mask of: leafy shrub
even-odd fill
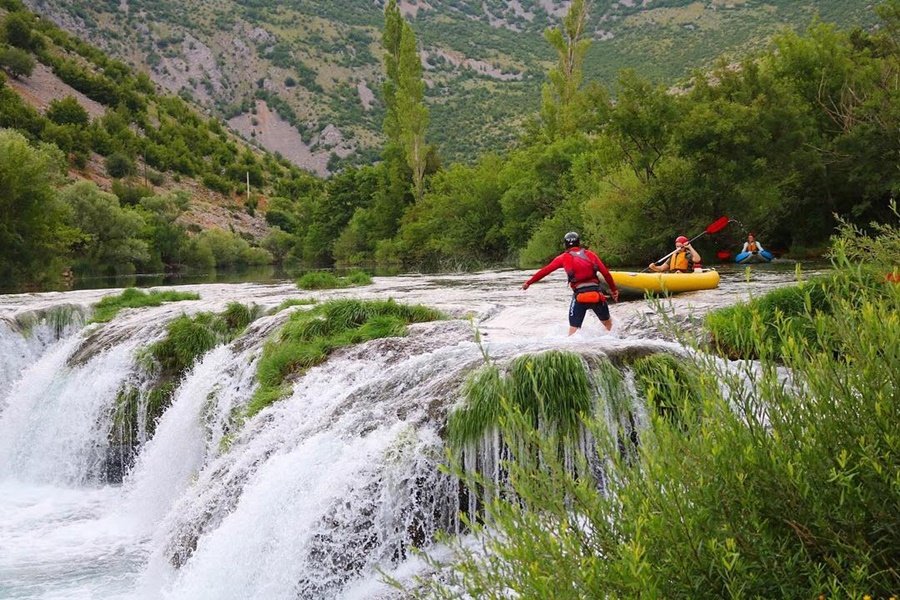
[[[67,125],[84,126],[88,125],[90,118],[87,112],[74,97],[68,96],[60,100],[52,100],[49,105],[45,114],[48,119],[60,125]]]
[[[134,174],[135,170],[135,165],[133,160],[122,152],[114,152],[105,159],[105,168],[110,177],[117,178],[125,177]]]
[[[30,77],[34,69],[36,62],[32,56],[27,52],[18,48],[12,47],[8,48],[0,48],[0,68],[4,69],[11,74],[14,78],[18,78],[22,76]]]

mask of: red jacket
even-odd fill
[[[597,255],[590,250],[574,247],[559,255],[546,266],[541,269],[530,278],[527,283],[529,286],[543,278],[550,273],[562,267],[568,275],[570,287],[574,290],[578,284],[589,283],[600,283],[596,274],[598,270],[609,286],[611,293],[618,290],[609,271]],[[586,260],[580,256],[582,252]]]

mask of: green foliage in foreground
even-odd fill
[[[437,320],[445,317],[440,312],[420,305],[403,305],[392,301],[365,301],[349,299],[326,302],[306,311],[298,311],[292,314],[285,325],[265,346],[258,364],[257,379],[259,386],[246,411],[247,416],[251,416],[288,394],[290,381],[310,368],[324,361],[334,349],[379,338],[405,335],[407,324]]]
[[[514,459],[503,464],[510,478],[503,496],[467,476],[471,492],[489,500],[486,526],[473,524],[477,543],[450,541],[454,556],[447,566],[431,559],[447,576],[443,583],[422,581],[415,595],[441,598],[474,597],[488,599],[515,597],[554,599],[611,598],[889,598],[900,588],[896,557],[900,555],[896,508],[900,503],[900,439],[896,428],[900,412],[900,285],[884,284],[881,290],[858,285],[859,269],[840,259],[832,285],[832,313],[806,311],[796,316],[814,336],[811,340],[790,327],[780,330],[781,362],[765,357],[756,365],[728,363],[698,353],[698,366],[705,380],[696,402],[681,402],[679,423],[654,415],[642,434],[637,465],[622,459],[605,423],[594,424],[601,455],[608,457],[602,486],[590,478],[573,476],[552,450],[558,442],[529,428],[528,417],[511,408],[503,414],[508,426],[527,440],[528,452],[512,448]]]
[[[476,440],[500,425],[503,401],[507,401],[525,415],[532,427],[542,426],[566,436],[575,435],[581,416],[592,413],[592,388],[591,381],[582,358],[578,355],[570,352],[555,351],[534,355],[524,355],[514,360],[505,374],[494,364],[487,365],[468,379],[464,391],[467,401],[465,407],[450,414],[447,434],[452,446],[461,447]]]
[[[372,285],[372,278],[368,274],[362,271],[353,271],[345,277],[337,277],[332,272],[319,271],[315,271],[304,274],[297,282],[298,287],[308,290],[333,289],[355,286]]]
[[[120,310],[127,308],[135,308],[161,305],[164,302],[171,302],[185,300],[199,300],[199,294],[172,290],[153,290],[147,293],[135,288],[129,288],[116,296],[107,296],[95,305],[95,310],[90,322],[109,322],[117,315]]]

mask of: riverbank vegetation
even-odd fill
[[[896,132],[900,102],[900,85],[895,77],[900,51],[895,33],[900,17],[897,0],[889,0],[874,7],[882,21],[879,29],[842,31],[832,24],[814,21],[803,34],[785,30],[763,51],[737,60],[726,56],[710,71],[698,72],[676,88],[665,88],[633,71],[622,71],[615,81],[586,81],[582,54],[589,43],[580,24],[584,3],[572,3],[569,19],[548,35],[560,62],[549,71],[540,112],[529,119],[520,140],[504,156],[484,155],[469,164],[442,165],[436,155],[424,165],[425,187],[418,201],[412,192],[412,174],[402,151],[388,147],[379,165],[348,170],[304,193],[274,202],[266,218],[294,239],[289,255],[321,265],[339,264],[476,265],[503,263],[533,266],[558,253],[563,233],[574,229],[611,264],[643,264],[667,252],[675,235],[699,232],[725,213],[741,223],[699,242],[710,249],[734,249],[751,229],[769,247],[802,254],[825,252],[839,215],[856,225],[889,217],[888,202],[900,184],[895,158],[900,145]]]
[[[559,437],[537,430],[530,415],[512,403],[504,403],[500,415],[504,437],[517,440],[499,470],[509,475],[499,484],[486,475],[456,470],[486,512],[469,522],[476,540],[447,540],[454,552],[452,561],[428,560],[448,577],[440,582],[421,580],[414,596],[504,598],[510,594],[547,599],[621,597],[753,598],[758,597],[894,598],[900,586],[895,557],[900,553],[893,514],[900,500],[900,441],[895,428],[900,409],[900,286],[883,278],[875,283],[865,275],[874,263],[897,260],[876,250],[872,264],[848,260],[872,248],[893,248],[898,238],[896,226],[882,226],[878,237],[868,238],[851,229],[833,245],[834,275],[827,281],[830,310],[817,310],[810,297],[819,288],[809,282],[789,295],[790,306],[798,293],[803,301],[790,316],[795,326],[751,327],[745,334],[753,347],[762,349],[759,361],[723,361],[693,345],[690,383],[663,360],[643,371],[656,374],[651,385],[638,385],[649,418],[636,432],[636,455],[624,451],[608,420],[584,416],[585,426],[593,432],[604,467],[601,478],[585,477],[558,455]],[[667,396],[666,408],[678,410],[679,419],[649,402],[650,391],[681,390]],[[765,303],[746,304],[753,322],[765,323],[771,314]],[[603,388],[600,403],[622,404]],[[778,304],[784,297],[776,292],[769,302]]]

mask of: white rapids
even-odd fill
[[[436,531],[458,526],[459,487],[436,468],[445,455],[441,436],[447,411],[459,402],[462,382],[483,360],[482,350],[501,361],[526,352],[558,348],[601,353],[651,345],[678,351],[681,347],[659,335],[656,309],[643,300],[611,305],[614,330],[605,332],[591,313],[579,333],[567,338],[568,291],[559,272],[525,292],[519,288],[531,273],[504,271],[486,273],[376,277],[373,286],[306,293],[292,283],[179,285],[179,290],[198,292],[201,299],[123,311],[111,323],[83,325],[92,304],[119,289],[0,296],[0,598],[43,599],[349,599],[402,597],[382,580],[381,569],[407,579],[423,568],[407,549],[430,540]],[[178,384],[171,403],[122,484],[107,484],[102,474],[113,408],[119,388],[136,377],[141,350],[162,337],[169,320],[183,313],[219,312],[232,300],[272,309],[288,298],[311,298],[321,301],[336,298],[389,299],[441,309],[452,319],[411,326],[408,337],[376,340],[338,352],[295,382],[292,393],[231,431],[232,416],[253,396],[256,361],[269,334],[284,320],[285,312],[259,318],[241,337],[204,355]],[[674,297],[661,306],[681,320],[791,282],[794,273],[758,270],[748,282],[743,270],[723,274],[719,289]],[[49,326],[46,315],[61,305],[76,306],[76,318]],[[475,343],[475,330],[481,333],[482,347]]]

